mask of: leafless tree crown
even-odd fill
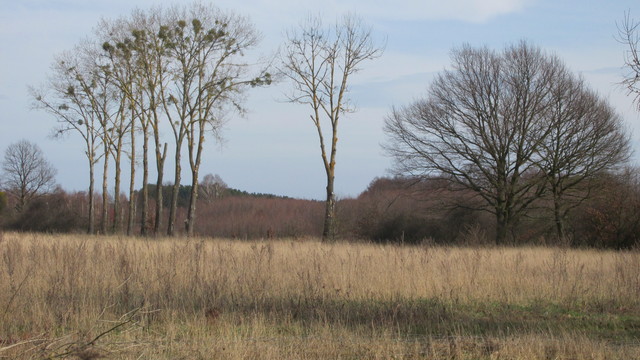
[[[16,206],[16,210],[20,212],[36,197],[47,193],[52,190],[55,185],[56,169],[46,160],[42,151],[37,145],[22,139],[20,142],[9,145],[4,154],[4,160],[2,164],[4,186],[9,193],[17,199]]]
[[[297,29],[288,33],[286,43],[280,55],[281,60],[280,75],[290,80],[293,85],[293,91],[287,96],[290,102],[308,105],[311,111],[310,118],[317,131],[321,155],[327,178],[327,193],[325,223],[323,235],[324,240],[335,236],[334,220],[335,216],[335,205],[334,182],[339,120],[346,113],[355,111],[348,98],[350,77],[359,71],[364,61],[374,59],[381,55],[383,49],[375,44],[371,32],[360,19],[353,15],[346,15],[333,27],[325,27],[320,17],[310,17]]]
[[[609,169],[625,160],[628,154],[628,138],[625,134],[620,119],[606,102],[587,88],[583,81],[571,74],[558,58],[523,41],[500,52],[466,46],[452,52],[452,69],[439,74],[430,87],[426,97],[408,106],[394,109],[386,120],[385,131],[390,139],[384,148],[395,159],[398,172],[418,176],[439,176],[473,191],[488,204],[488,209],[497,216],[498,231],[497,241],[505,241],[510,228],[532,203],[553,188],[558,201],[572,188],[599,171]]]

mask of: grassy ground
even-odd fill
[[[350,243],[323,244],[314,240],[253,242],[200,239],[138,239],[110,237],[21,235],[6,232],[0,239],[0,358],[34,359],[51,358],[88,359],[576,359],[640,359],[640,253],[550,248],[490,248],[408,247]]]

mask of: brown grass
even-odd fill
[[[25,235],[5,233],[0,244],[0,358],[153,359],[301,359],[358,358],[399,359],[433,358],[456,359],[640,359],[640,253],[550,248],[490,248],[408,247],[350,243],[324,244],[314,240],[240,241],[201,239],[141,239],[105,237]]]

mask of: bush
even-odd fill
[[[69,196],[63,191],[58,189],[53,193],[39,197],[31,201],[27,207],[10,222],[9,227],[14,230],[24,231],[47,232],[71,232],[79,228],[82,224],[82,220],[79,213],[70,205]]]
[[[8,201],[6,193],[0,191],[0,240],[2,240],[1,235],[2,228],[4,227],[4,223],[6,222],[5,217],[6,217],[5,213],[8,206]]]
[[[459,243],[465,241],[464,235],[469,227],[478,224],[481,220],[479,213],[460,205],[472,202],[467,193],[448,191],[439,180],[416,181],[415,179],[399,178],[378,178],[373,181],[366,190],[358,198],[358,219],[355,223],[356,231],[359,237],[378,242],[399,242],[414,244],[427,240],[436,243]]]
[[[637,169],[628,169],[621,174],[603,176],[600,180],[603,184],[600,191],[583,204],[580,208],[576,209],[575,213],[570,222],[573,228],[573,241],[575,245],[619,249],[627,249],[640,246],[640,175]]]
[[[8,206],[8,202],[6,193],[0,191],[0,215],[2,215],[7,207]]]

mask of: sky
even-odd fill
[[[450,51],[464,44],[489,47],[498,50],[523,39],[561,58],[575,74],[582,75],[590,86],[606,97],[623,118],[632,136],[635,164],[640,150],[640,118],[631,99],[619,84],[622,79],[625,48],[615,38],[617,27],[627,12],[640,19],[640,4],[635,0],[397,0],[393,1],[371,0],[220,0],[213,3],[218,7],[248,17],[263,37],[255,53],[265,56],[273,55],[285,39],[285,32],[295,27],[310,14],[320,14],[328,24],[346,12],[356,13],[371,27],[375,41],[384,45],[384,53],[380,58],[364,63],[362,71],[352,78],[349,96],[357,111],[344,117],[340,124],[336,171],[336,194],[341,198],[358,196],[374,178],[391,175],[392,160],[385,155],[380,145],[385,142],[383,124],[392,107],[404,106],[423,96],[435,74],[448,67]],[[56,120],[46,113],[30,109],[29,86],[37,87],[45,83],[56,55],[68,50],[90,35],[101,18],[113,19],[130,14],[134,8],[148,9],[157,4],[172,5],[180,1],[148,0],[0,0],[0,155],[12,143],[24,138],[39,145],[46,157],[58,171],[56,180],[67,191],[82,191],[88,189],[88,175],[82,140],[74,134],[61,140],[50,137]],[[223,131],[224,142],[208,140],[200,174],[218,174],[229,186],[247,191],[310,199],[324,199],[326,182],[316,131],[309,119],[309,110],[304,106],[285,102],[289,87],[286,82],[269,87],[250,90],[245,105],[249,112],[243,116],[232,116]],[[185,171],[182,183],[190,183],[189,174]],[[173,172],[172,164],[168,162],[167,175]]]

